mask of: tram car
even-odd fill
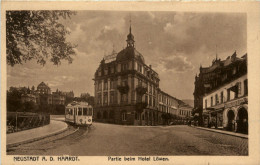
[[[93,111],[93,107],[87,103],[85,102],[73,102],[69,104],[65,107],[65,121],[76,125],[89,126],[92,124]]]

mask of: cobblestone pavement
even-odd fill
[[[61,139],[54,140],[49,142],[46,138],[44,142],[41,141],[13,148],[7,153],[12,154],[30,154],[47,155],[65,155],[92,156],[110,156],[133,155],[131,156],[140,155],[228,155],[248,155],[248,139],[246,139],[198,129],[187,126],[167,126],[145,127],[127,126],[108,124],[94,123],[90,130],[86,134],[86,131],[82,130],[77,133]]]

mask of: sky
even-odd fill
[[[195,75],[199,73],[199,67],[209,67],[216,55],[223,60],[230,56],[236,51],[239,58],[247,52],[247,44],[246,14],[240,13],[209,13],[175,12],[162,12],[102,11],[79,11],[70,19],[62,20],[67,29],[71,32],[67,37],[67,41],[78,45],[75,49],[76,53],[72,65],[63,60],[61,65],[56,66],[49,62],[44,66],[39,65],[34,61],[30,61],[21,65],[7,66],[7,89],[11,86],[37,86],[41,81],[47,82],[53,92],[57,89],[64,91],[74,91],[75,96],[80,96],[81,93],[87,93],[94,94],[94,74],[104,56],[111,54],[113,47],[116,53],[126,47],[126,37],[129,32],[130,20],[131,17],[132,34],[135,36],[135,48],[144,56],[146,65],[152,65],[152,68],[159,74],[160,82],[159,86],[162,90],[171,95],[180,99],[193,99],[194,83]]]

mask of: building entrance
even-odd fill
[[[246,109],[244,108],[242,108],[238,110],[238,114],[237,127],[237,132],[244,133],[246,133],[247,135],[248,131],[248,114]]]
[[[228,119],[228,123],[227,130],[232,131],[236,130],[235,129],[235,120],[234,122],[235,115],[233,111],[231,110],[229,110],[227,114]]]

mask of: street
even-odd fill
[[[31,143],[18,146],[8,150],[7,154],[12,155],[16,154],[21,155],[21,154],[30,155],[64,155],[87,156],[116,156],[129,155],[133,156],[138,155],[170,155],[168,156],[180,155],[248,155],[248,139],[245,139],[228,135],[202,130],[184,125],[176,126],[128,126],[100,123],[94,123],[87,132],[83,127],[77,133],[61,138],[51,139],[45,139]]]

